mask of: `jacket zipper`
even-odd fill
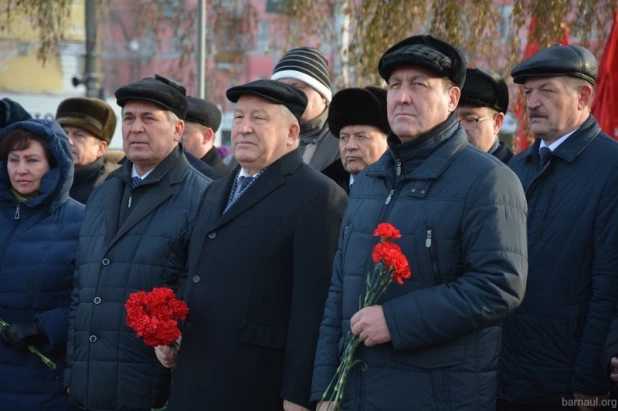
[[[401,162],[398,158],[396,161],[396,178],[394,186],[390,191],[384,203],[387,207],[383,207],[383,209],[378,222],[379,223],[383,222],[388,215],[389,215],[390,207],[389,205],[396,191],[397,186],[401,183]],[[361,293],[359,297],[359,306],[361,305],[363,297],[366,291],[367,285],[367,281],[363,281],[362,284]],[[377,244],[377,240],[373,245]]]
[[[2,244],[2,248],[0,252],[0,267],[2,267],[2,265],[6,251],[6,249],[11,241],[11,240],[14,235],[20,220],[20,205],[18,204],[16,208],[15,217],[13,218],[17,221],[16,222],[10,230],[5,242]]]
[[[433,230],[430,228],[426,228],[426,237],[425,246],[428,250],[431,264],[432,271],[434,283],[434,285],[438,285],[441,283],[438,265],[438,261],[436,249],[433,239]]]

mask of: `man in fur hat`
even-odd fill
[[[73,97],[65,100],[57,107],[56,120],[63,128],[69,138],[75,166],[74,180],[69,195],[74,199],[85,204],[95,187],[103,182],[110,173],[119,167],[117,163],[104,155],[116,128],[116,116],[112,108],[107,103],[100,99],[84,97]]]
[[[350,88],[344,89],[335,94],[329,109],[328,125],[334,136],[339,138],[339,145],[341,161],[346,173],[345,178],[336,182],[349,194],[350,188],[358,174],[368,166],[376,162],[388,148],[387,136],[390,131],[386,110],[386,90],[370,86],[365,88]]]

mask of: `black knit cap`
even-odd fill
[[[478,107],[489,107],[505,114],[508,111],[509,99],[508,87],[504,79],[496,73],[492,71],[478,68],[467,69],[465,82],[462,91],[459,106],[466,105]]]
[[[186,122],[191,122],[198,123],[210,128],[215,132],[219,129],[222,118],[222,114],[219,108],[211,102],[204,99],[189,96],[187,97],[188,109],[185,119]]]
[[[457,86],[461,88],[465,80],[467,63],[465,58],[459,50],[448,43],[429,35],[416,35],[408,38],[396,44],[387,50],[381,58],[378,65],[378,70],[381,77],[388,82],[390,76],[393,70],[399,67],[412,66],[418,66],[426,68],[434,72],[438,75],[449,79]]]
[[[4,98],[0,100],[0,129],[5,127],[15,122],[29,120],[33,117],[18,103],[8,98]]]
[[[364,88],[349,88],[341,90],[335,94],[329,108],[328,120],[329,128],[333,135],[338,138],[342,128],[351,125],[363,125],[374,126],[387,135],[390,131],[387,114],[387,91],[377,87],[369,86]]]
[[[318,49],[310,47],[294,48],[287,52],[279,62],[275,66],[271,79],[276,80],[287,78],[295,79],[301,81],[316,90],[326,99],[329,104],[332,99],[332,92],[330,85],[328,62],[323,53]]]
[[[289,109],[299,122],[306,108],[308,102],[306,94],[300,90],[296,88],[281,82],[275,80],[261,79],[242,85],[230,88],[226,91],[227,99],[235,104],[242,95],[254,95],[276,104],[281,104]]]
[[[117,100],[117,104],[122,107],[130,100],[142,100],[154,103],[174,113],[180,119],[184,119],[187,112],[187,108],[186,89],[181,85],[163,76],[156,74],[154,78],[145,78],[120,88],[114,93]]]

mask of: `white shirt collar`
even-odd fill
[[[239,173],[237,178],[244,177],[250,177],[248,173],[244,170],[245,169],[241,167],[240,173]]]
[[[132,170],[131,177],[139,177],[143,180],[153,171],[155,170],[153,169],[152,169],[140,176],[137,172],[134,164],[132,167]]]
[[[575,132],[579,129],[578,128],[560,138],[548,146],[544,141],[542,139],[539,147],[539,153],[541,148],[547,147],[553,152],[560,145],[570,136]]]
[[[350,186],[354,183],[355,179],[353,175],[351,174],[350,173],[349,180],[349,186]]]

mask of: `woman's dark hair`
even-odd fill
[[[50,168],[51,169],[56,166],[56,161],[50,150],[48,145],[44,139],[29,131],[21,129],[15,129],[7,134],[0,142],[0,160],[7,162],[9,153],[12,151],[19,151],[24,150],[30,147],[32,141],[39,142],[43,148],[47,160]]]

